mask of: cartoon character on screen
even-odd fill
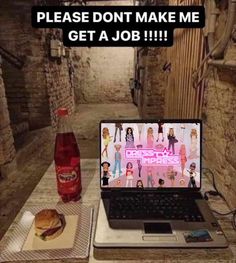
[[[172,147],[172,153],[175,154],[175,143],[179,142],[178,141],[175,136],[174,131],[174,130],[175,129],[171,128],[170,127],[169,132],[167,136],[169,142],[168,145],[168,149],[169,151]]]
[[[112,136],[110,136],[109,129],[106,127],[104,127],[102,131],[103,142],[104,144],[104,148],[102,152],[102,156],[103,156],[105,151],[106,154],[107,159],[108,157],[108,146],[111,141]]]
[[[139,141],[141,144],[141,137],[143,124],[141,123],[139,123],[137,124],[138,128],[139,137]]]
[[[185,181],[182,177],[179,181],[179,186],[181,187],[185,187]]]
[[[141,177],[142,166],[141,161],[140,159],[137,159],[138,171],[138,173],[139,171],[138,176]],[[141,143],[140,145],[135,146],[137,147],[137,149],[141,149],[142,147]]]
[[[163,129],[164,123],[158,122],[158,137],[156,141],[157,143],[159,140],[161,135],[162,139],[162,142],[164,142],[164,134]]]
[[[155,147],[156,150],[160,152],[162,152],[164,149],[165,148],[163,144],[157,144]]]
[[[115,156],[115,163],[113,171],[113,177],[115,177],[117,168],[118,168],[119,175],[120,177],[122,173],[121,166],[121,152],[120,154],[121,145],[117,145],[119,144],[115,145],[114,146],[115,150],[116,150],[115,154],[114,158]]]
[[[130,162],[128,162],[126,166],[126,187],[130,187],[128,186],[132,187],[133,177],[133,171],[134,173],[133,168],[133,164]]]
[[[153,128],[151,127],[149,127],[147,131],[147,148],[153,148],[154,138],[153,132]]]
[[[101,178],[102,182],[102,186],[106,186],[105,187],[109,185],[110,171],[109,172],[110,163],[108,162],[103,162],[101,165],[102,169],[103,167],[102,176],[102,180]]]
[[[139,188],[143,188],[144,187],[143,184],[142,180],[137,180],[136,187]]]
[[[186,171],[189,173],[190,179],[188,185],[188,187],[195,188],[197,187],[195,179],[196,175],[197,177],[196,167],[196,163],[194,162],[190,164],[190,169]]]
[[[179,151],[181,166],[182,176],[184,176],[184,171],[186,164],[187,160],[186,153],[186,148],[184,144],[182,144],[180,148],[180,151]]]
[[[197,131],[196,129],[191,129],[190,138],[191,136],[191,141],[190,150],[189,159],[195,159],[199,157],[197,154],[197,140],[198,136]]]
[[[167,176],[171,182],[171,187],[174,187],[175,183],[175,178],[177,175],[177,171],[174,171],[173,166],[168,166],[167,171]]]
[[[116,182],[116,187],[121,187],[121,180],[119,178]]]
[[[129,126],[126,130],[126,137],[125,135],[126,144],[125,148],[132,148],[136,147],[134,145],[134,140],[133,129],[130,127]]]
[[[113,140],[114,144],[116,142],[116,138],[118,130],[119,130],[119,140],[121,143],[121,133],[123,129],[122,124],[123,123],[115,123],[115,128],[114,141]]]
[[[158,181],[159,186],[157,187],[162,188],[163,188],[165,183],[165,181],[164,180],[160,178]]]
[[[150,169],[148,169],[147,176],[147,187],[153,187],[155,183],[153,179],[152,170]]]
[[[181,128],[181,132],[180,137],[181,135],[180,141],[183,142],[184,142],[185,130],[185,124],[182,124],[180,128]]]

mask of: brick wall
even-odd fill
[[[122,0],[122,2],[118,0],[119,1],[115,0],[104,1],[98,0],[100,1],[93,1],[89,2],[89,0],[86,4],[86,5],[97,6],[120,6],[118,5],[128,6],[133,5],[133,0]]]
[[[49,109],[46,104],[47,98],[44,69],[42,65],[45,55],[44,44],[44,40],[42,36],[41,31],[33,29],[31,26],[31,1],[25,1],[17,5],[17,1],[6,1],[2,0],[0,4],[0,22],[2,25],[0,31],[0,45],[25,62],[23,69],[17,69],[16,67],[4,60],[3,69],[3,74],[6,85],[6,92],[9,108],[13,122],[18,122],[14,118],[26,118],[28,121],[32,129],[50,125],[50,120]]]
[[[140,70],[139,69],[140,75],[141,93],[138,107],[140,113],[143,118],[164,118],[165,95],[165,91],[167,80],[167,76],[165,72],[163,72],[162,68],[166,61],[166,48],[149,48],[141,51],[139,57],[139,62],[138,62]]]
[[[129,81],[133,76],[134,66],[133,62],[134,56],[134,49],[127,47],[116,47],[114,48],[110,47],[88,48],[84,48],[74,49],[73,59],[75,64],[75,87],[76,103],[113,103],[117,102],[122,103],[127,103],[132,101],[129,85]],[[132,5],[134,1],[129,0],[125,1],[107,1],[91,2],[91,5]]]
[[[140,91],[136,91],[137,93],[137,99],[139,112],[142,118],[151,118],[158,119],[164,118],[166,89],[167,83],[167,73],[163,72],[163,67],[167,61],[167,53],[165,48],[146,48],[139,52],[137,48],[136,52],[135,63],[137,63],[135,67],[139,73],[136,72],[136,77],[140,84]],[[144,4],[155,6],[169,5],[169,0],[156,0],[154,1],[146,1],[140,2],[141,5]]]
[[[71,81],[72,76],[70,76],[70,71],[69,67],[70,63],[68,62],[66,58],[63,58],[59,64],[58,64],[47,59],[45,65],[46,81],[49,103],[50,113],[52,126],[55,127],[57,120],[56,110],[60,107],[66,107],[71,115],[74,110],[74,93],[73,84]]]
[[[67,59],[58,60],[49,58],[49,38],[55,38],[58,30],[35,29],[31,27],[31,7],[35,2],[24,0],[20,2],[16,0],[10,2],[5,0],[0,2],[0,24],[2,24],[0,31],[0,45],[22,59],[24,62],[24,66],[21,70],[17,69],[12,65],[4,61],[3,73],[6,84],[6,91],[12,122],[17,121],[13,118],[19,117],[27,120],[31,129],[35,129],[47,126],[51,124],[54,126],[56,121],[55,110],[58,106],[68,107],[71,113],[74,108],[74,98],[69,73],[69,67]]]
[[[0,65],[0,121],[0,165],[4,164],[11,161],[14,157],[15,155],[14,140],[12,134],[12,132],[10,126],[9,112],[8,111],[7,102],[5,94],[5,88],[4,83],[2,78],[2,74],[1,63]]]
[[[102,48],[103,47],[95,48],[82,48],[74,50],[75,57],[74,61],[75,65],[76,85],[75,84],[76,103],[111,103],[116,102],[123,103],[130,102],[132,101],[129,85],[129,81],[133,76],[133,62],[134,52],[133,48],[116,48],[108,47]]]

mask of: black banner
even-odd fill
[[[175,28],[202,28],[205,24],[205,12],[203,6],[113,6],[75,6],[71,7],[61,6],[36,6],[32,8],[32,26],[36,28],[61,28],[63,31],[63,41],[66,46],[169,46],[173,45],[173,32]]]

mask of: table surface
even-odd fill
[[[236,263],[236,232],[233,230],[231,220],[231,215],[224,217],[217,217],[220,224],[230,244],[229,248],[223,249],[159,249],[155,248],[151,249],[94,249],[92,244],[97,214],[97,210],[100,198],[99,175],[99,164],[97,159],[84,159],[81,161],[82,173],[82,183],[83,187],[81,203],[85,205],[92,206],[94,207],[93,229],[92,234],[89,259],[83,260],[74,259],[56,260],[48,260],[47,262],[87,262],[92,263],[97,262],[138,262],[205,262],[232,262]],[[4,241],[14,229],[22,214],[22,210],[36,205],[53,204],[58,204],[62,203],[57,193],[55,175],[53,163],[48,169],[28,199],[3,238],[0,243],[0,249],[4,242]],[[209,200],[210,206],[218,211],[224,212],[228,211],[228,208],[224,202],[218,197],[214,197],[214,199]],[[203,178],[203,191],[212,189],[210,182],[205,178]],[[36,261],[39,262],[44,262],[46,261]]]

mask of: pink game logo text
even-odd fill
[[[158,166],[156,165],[161,166],[171,165],[175,166],[180,164],[180,160],[179,155],[175,155],[170,151],[169,151],[165,148],[164,147],[163,151],[158,151],[154,149],[126,149],[125,152],[125,158],[128,160],[137,160],[137,159],[141,160],[142,165],[151,166],[149,165]]]

